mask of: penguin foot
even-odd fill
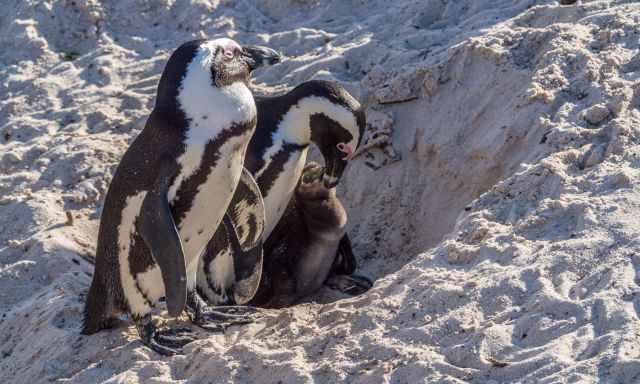
[[[134,322],[138,331],[140,337],[143,343],[154,351],[164,356],[170,356],[178,354],[183,354],[182,347],[198,339],[193,332],[188,327],[177,327],[158,330],[151,320],[151,315],[149,314],[139,318],[134,318]]]
[[[251,306],[241,305],[230,305],[226,306],[217,306],[213,307],[216,312],[218,312],[230,315],[246,316],[251,315],[256,315],[260,313],[259,309],[255,307]]]
[[[200,313],[200,315],[192,319],[193,323],[205,330],[212,332],[225,332],[228,327],[235,325],[243,325],[251,323],[256,319],[249,315],[233,315],[211,309],[205,312]]]
[[[359,295],[369,290],[373,286],[373,282],[369,279],[363,276],[357,275],[331,275],[324,284],[329,287],[339,291],[348,295],[354,296]]]
[[[288,307],[294,304],[296,297],[289,295],[277,295],[263,305],[264,308],[280,309]]]
[[[255,314],[259,312],[256,308],[248,306],[207,306],[203,299],[196,293],[192,293],[188,295],[187,304],[187,312],[193,323],[205,330],[212,332],[224,332],[229,326],[236,325],[240,325],[252,323],[255,319]]]

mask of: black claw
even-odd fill
[[[195,334],[191,328],[186,326],[178,326],[170,328],[169,328],[161,332],[165,335],[172,335],[176,336],[189,335],[195,335]]]
[[[154,341],[166,347],[173,349],[178,350],[185,346],[185,345],[190,343],[196,340],[196,337],[186,336],[174,336],[161,334],[157,334],[154,338]]]
[[[178,354],[182,354],[182,350],[180,350],[162,345],[155,340],[152,339],[151,341],[145,343],[148,347],[157,353],[164,356],[172,356]]]
[[[240,324],[247,324],[253,322],[253,317],[249,315],[242,315],[228,314],[223,312],[219,312],[215,310],[208,311],[201,314],[202,321],[220,323],[231,325]]]
[[[343,293],[353,296],[359,295],[369,290],[373,286],[373,282],[369,279],[363,276],[357,275],[334,275],[327,280],[327,284],[330,288],[335,289]]]
[[[216,333],[223,333],[227,330],[227,325],[223,324],[209,323],[203,321],[205,320],[201,320],[200,322],[195,325],[197,325],[204,330],[209,332]]]
[[[220,311],[217,306],[202,312],[202,316],[209,316],[219,321],[233,321],[240,320],[253,319],[255,312],[251,313],[252,312],[244,313],[229,311]]]
[[[259,309],[255,307],[251,306],[243,306],[239,305],[237,306],[215,306],[213,310],[222,313],[232,315],[254,315],[259,313]]]
[[[201,328],[210,332],[225,332],[228,327],[236,325],[245,325],[253,322],[255,320],[250,316],[236,315],[219,312],[215,310],[209,310],[205,312],[203,311],[196,316],[192,318],[193,323]]]

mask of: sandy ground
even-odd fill
[[[565,7],[554,1],[510,0],[399,0],[392,6],[385,0],[193,0],[55,1],[5,0],[0,22],[0,383],[149,383],[180,382],[203,383],[640,383],[640,171],[640,4],[632,1],[584,1]],[[285,310],[268,312],[261,321],[189,344],[184,355],[164,359],[140,344],[130,324],[89,337],[79,335],[81,309],[90,279],[101,201],[120,156],[142,127],[154,101],[155,85],[171,50],[189,39],[225,35],[244,43],[262,43],[280,50],[289,57],[282,63],[256,72],[254,91],[275,94],[311,78],[338,79],[368,107],[369,137],[380,131],[392,132],[393,147],[372,151],[354,160],[338,190],[350,213],[350,231],[363,273],[376,281],[374,288],[362,297],[338,300],[334,292],[323,292],[310,302]]]

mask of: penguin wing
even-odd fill
[[[210,304],[214,305],[227,304],[223,290],[227,281],[228,277],[225,272],[231,271],[232,252],[227,225],[223,219],[213,236],[209,241],[207,245],[204,253],[199,262],[197,277],[197,286],[200,293],[205,296]]]
[[[197,283],[199,289],[208,299],[210,303],[218,304],[225,296],[222,292],[226,287],[230,272],[233,272],[233,303],[241,305],[250,301],[256,293],[261,280],[263,264],[263,237],[265,217],[265,211],[262,196],[258,186],[248,170],[243,169],[237,188],[224,216],[212,239],[208,243],[199,267]],[[229,269],[231,260],[233,269]]]
[[[138,229],[147,246],[150,250],[153,258],[158,265],[160,269],[165,288],[165,293],[168,312],[172,316],[178,316],[183,310],[186,303],[187,291],[187,284],[185,258],[181,240],[173,218],[168,200],[167,194],[171,180],[177,171],[177,165],[174,159],[165,156],[160,162],[159,171],[153,187],[145,196],[138,220]]]
[[[347,233],[341,238],[331,270],[332,274],[343,275],[350,275],[354,273],[357,266],[355,256],[353,252],[351,243]]]
[[[254,248],[262,243],[265,224],[265,210],[264,203],[261,192],[255,180],[249,171],[244,167],[239,182],[231,202],[227,209],[227,214],[233,226],[234,231],[240,246],[242,250],[247,251]]]
[[[233,292],[236,304],[244,304],[253,298],[258,289],[262,273],[263,261],[263,238],[265,219],[265,211],[264,204],[260,190],[253,177],[247,169],[244,168],[237,188],[223,220],[231,246],[234,264],[235,280]]]

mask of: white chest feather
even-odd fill
[[[225,129],[230,128],[232,124],[246,122],[254,118],[256,114],[256,107],[251,93],[244,83],[235,83],[225,88],[216,88],[209,85],[211,80],[201,79],[198,72],[192,75],[190,70],[183,82],[178,99],[189,121],[189,126],[186,131],[184,144],[186,148],[185,152],[177,159],[182,169],[169,191],[169,200],[173,199],[177,190],[181,183],[194,173],[200,167],[206,144],[217,137]],[[209,81],[202,84],[201,81]]]
[[[285,165],[283,170],[276,178],[271,188],[265,196],[263,196],[266,216],[265,221],[265,230],[264,234],[265,238],[269,236],[282,216],[295,190],[297,183],[301,176],[306,161],[308,149],[303,149],[302,151],[294,152]]]
[[[190,278],[189,273],[196,274],[197,260],[215,231],[222,219],[227,207],[231,200],[241,174],[244,156],[250,135],[246,135],[234,137],[227,141],[220,149],[220,157],[216,166],[211,169],[204,183],[199,186],[190,208],[185,217],[181,222],[178,228],[183,244],[187,266],[188,279]],[[193,279],[188,281],[192,283]]]

